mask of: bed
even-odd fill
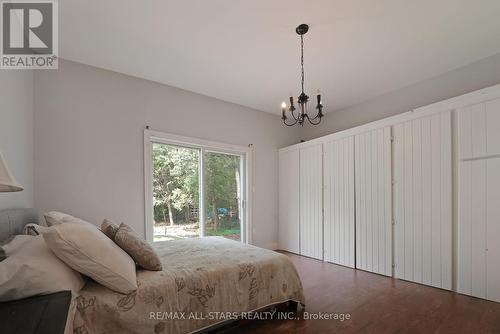
[[[115,292],[89,279],[87,283],[76,299],[73,326],[75,334],[113,333],[186,333],[207,330],[241,317],[250,316],[251,312],[290,302],[303,306],[305,302],[301,281],[294,266],[287,256],[271,251],[219,237],[208,237],[160,242],[154,244],[163,264],[163,270],[156,272],[137,269],[138,290],[131,294],[126,295]],[[0,210],[0,240],[19,232],[26,223],[33,223],[37,216],[33,210]]]

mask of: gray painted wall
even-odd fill
[[[453,97],[500,83],[500,54],[499,54],[433,78],[396,91],[390,93],[349,108],[327,114],[319,126],[304,126],[301,135],[302,139],[307,140],[315,138],[391,116]]]
[[[292,144],[298,140],[298,132],[281,126],[278,116],[258,111],[168,86],[68,61],[60,61],[59,71],[38,71],[35,77],[35,206],[40,210],[61,210],[98,224],[105,218],[130,224],[140,233],[144,231],[143,130],[147,124],[153,129],[175,134],[240,145],[253,144],[254,150],[253,178],[254,182],[253,211],[253,240],[256,245],[272,248],[276,247],[278,212],[278,148]]]
[[[33,71],[0,70],[0,149],[11,171],[20,184],[24,187],[24,191],[13,193],[0,193],[0,209],[19,207],[33,207],[33,104]]]

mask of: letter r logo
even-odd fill
[[[2,2],[2,40],[3,54],[14,54],[18,55],[25,54],[51,54],[53,51],[53,25],[52,8],[53,4],[49,2],[35,2],[31,3],[25,2]]]

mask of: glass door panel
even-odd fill
[[[205,236],[221,236],[238,241],[242,240],[241,230],[242,222],[242,163],[242,157],[238,155],[234,155],[216,152],[206,151],[204,154],[204,176],[206,219],[205,222]]]
[[[196,149],[157,143],[152,143],[153,195],[154,230],[153,241],[174,240],[189,237],[200,237],[200,222],[199,218],[200,198],[199,174],[200,166],[200,149]]]

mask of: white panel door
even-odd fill
[[[487,204],[486,202],[487,212],[486,216],[487,222],[487,232],[486,236],[487,256],[486,265],[487,271],[487,275],[486,279],[487,283],[487,289],[486,294],[488,299],[498,302],[500,302],[500,216],[500,158],[496,158],[487,160]]]
[[[279,248],[291,252],[299,254],[299,149],[294,150],[280,151],[279,156],[279,229],[278,233],[279,239]]]
[[[390,126],[355,136],[355,192],[356,214],[356,267],[365,270],[385,275],[392,276],[392,227],[391,154],[391,131]]]
[[[325,143],[323,147],[324,153],[323,157],[324,183],[324,260],[338,264],[354,268],[355,264],[354,231],[354,137],[349,137]]]
[[[322,143],[317,145],[306,147],[300,149],[300,240],[300,254],[317,259],[323,259],[323,193],[322,188],[323,184],[322,177],[323,168],[322,163]]]
[[[395,242],[395,277],[450,290],[452,286],[452,165],[451,122],[451,112],[444,112],[435,115],[413,120],[394,126],[394,182]]]

